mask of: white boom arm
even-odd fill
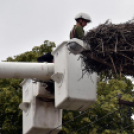
[[[53,75],[54,71],[54,63],[32,63],[16,62],[0,62],[0,78],[35,78],[46,81],[50,80],[51,75]]]

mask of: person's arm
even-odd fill
[[[76,29],[76,31],[75,31],[78,38],[79,39],[83,39],[84,35],[84,32],[82,27],[80,26],[79,25]]]

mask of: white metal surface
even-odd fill
[[[73,38],[69,40],[67,44],[69,51],[70,51],[75,54],[78,54],[85,50],[90,50],[90,45],[88,44],[84,41],[80,39],[74,38]]]
[[[63,42],[62,44],[58,46],[56,50],[52,53],[54,55],[55,67],[55,74],[51,77],[52,79],[54,76],[54,81],[56,78],[56,73],[57,75],[59,71],[61,75],[62,73],[63,75],[63,77],[57,82],[55,82],[55,106],[58,108],[75,110],[79,110],[81,111],[86,109],[90,107],[96,100],[96,93],[97,79],[97,75],[94,73],[89,76],[86,73],[81,79],[82,75],[82,67],[81,60],[78,60],[79,57],[80,56],[71,54],[67,49],[67,42]]]
[[[53,73],[54,73],[54,64],[52,63],[31,63],[15,62],[0,62],[0,78],[36,78],[41,80],[48,81]]]
[[[30,79],[27,79],[21,83],[21,85],[23,88],[23,103],[19,106],[23,106],[20,108],[24,108],[23,115],[23,134],[47,134],[52,130],[53,130],[51,134],[57,134],[61,129],[61,127],[54,129],[62,124],[62,110],[58,109],[55,108],[53,102],[45,102],[41,101],[39,97],[36,96],[38,96],[38,92],[37,92],[39,85],[39,83],[32,83],[34,82]],[[43,95],[44,93],[45,92],[40,92],[40,95]],[[28,107],[25,105],[30,104]]]

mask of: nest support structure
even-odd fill
[[[122,24],[114,25],[114,24],[107,22],[88,32],[88,33],[83,40],[87,42],[87,44],[90,44],[91,50],[81,52],[82,56],[81,56],[85,66],[85,70],[89,72],[95,72],[99,73],[103,71],[107,73],[110,72],[111,72],[117,75],[121,75],[121,73],[125,75],[127,75],[134,76],[134,24],[132,21]]]

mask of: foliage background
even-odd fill
[[[122,94],[122,99],[127,101],[134,102],[133,84],[130,80],[123,76],[121,78],[115,79],[105,80],[106,76],[103,74],[99,83],[98,82],[97,95],[97,100],[95,104],[88,110],[83,112],[80,112],[68,110],[64,110],[63,113],[63,128],[61,132],[58,133],[61,134],[70,134],[68,133],[77,134],[115,134],[113,133],[120,134],[129,134],[134,133],[133,129],[134,125],[133,125],[127,129],[120,131],[119,130],[133,123],[133,120],[128,118],[127,113],[127,107],[122,108],[124,109],[119,110],[118,97],[115,95]],[[22,79],[0,79],[0,134],[18,134],[22,133],[22,113],[20,109],[18,108],[20,103],[22,102],[22,93],[21,88],[19,84],[21,83]],[[55,47],[55,43],[47,40],[45,40],[43,44],[39,46],[35,46],[32,50],[15,56],[13,57],[8,57],[5,62],[15,62],[19,61],[19,62],[23,61],[28,62],[37,62],[36,58],[44,54],[44,52],[51,52],[53,47]],[[132,112],[134,112],[133,108],[132,107]],[[105,116],[105,118],[101,119],[101,118]],[[116,111],[117,109],[117,112],[113,112]],[[70,121],[67,123],[65,122]],[[109,114],[112,113],[114,114]]]

